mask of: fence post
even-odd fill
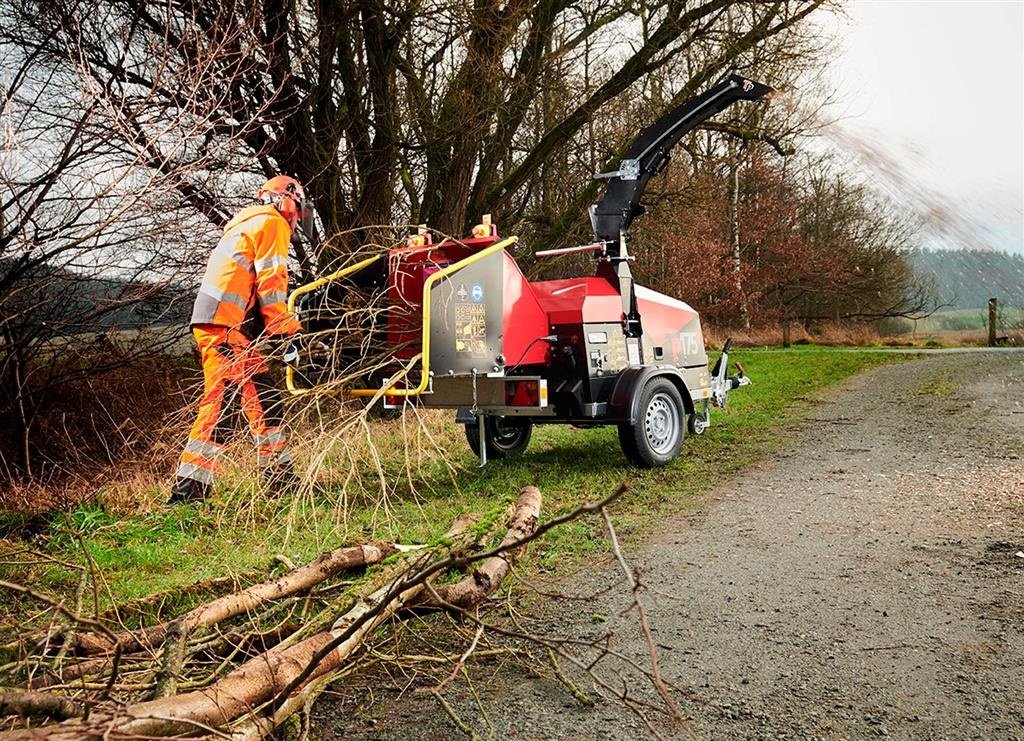
[[[996,347],[997,298],[993,297],[988,300],[988,347]]]
[[[782,325],[782,344],[783,348],[790,348],[790,323],[786,320]]]

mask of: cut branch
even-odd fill
[[[514,517],[500,547],[506,549],[500,554],[487,558],[466,578],[454,584],[431,589],[430,593],[413,603],[417,607],[445,607],[452,606],[462,609],[469,609],[478,605],[494,592],[512,568],[525,549],[525,541],[537,528],[540,513],[541,495],[537,487],[527,486],[522,489],[516,508]]]
[[[0,718],[11,714],[27,718],[42,718],[56,720],[64,720],[72,718],[79,718],[84,716],[84,708],[69,699],[53,694],[44,692],[8,690],[0,693]]]
[[[231,618],[254,610],[268,602],[305,592],[340,572],[377,563],[398,551],[398,547],[392,543],[374,542],[362,545],[336,549],[323,554],[313,561],[277,578],[257,584],[199,606],[178,619],[184,634],[192,634],[197,628],[212,626]],[[127,632],[114,637],[127,652],[156,647],[166,639],[171,622],[167,622],[135,633]],[[82,654],[92,655],[110,651],[114,642],[108,634],[88,633],[76,636],[73,646]]]

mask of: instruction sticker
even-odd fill
[[[475,358],[483,358],[487,356],[486,306],[480,303],[455,303],[455,350],[459,353],[465,353]]]

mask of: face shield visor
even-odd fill
[[[315,211],[312,204],[308,198],[296,202],[298,209],[298,217],[296,225],[292,232],[291,241],[297,244],[305,241],[313,244],[315,233]]]

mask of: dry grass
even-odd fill
[[[814,327],[809,331],[800,323],[790,323],[790,342],[794,345],[804,345],[809,344],[834,347],[850,346],[861,347],[982,347],[987,345],[988,335],[986,330],[946,330],[888,335],[882,335],[874,325],[862,323],[826,322]],[[755,347],[778,346],[782,344],[783,333],[781,324],[771,324],[744,329],[737,328],[703,327],[708,349],[719,350],[727,337],[732,337],[735,345],[742,347]],[[1024,329],[1000,330],[1000,346],[1024,346]]]
[[[827,346],[870,346],[882,344],[882,337],[873,326],[861,323],[853,323],[831,322],[823,323],[809,331],[799,322],[790,323],[790,343],[796,345],[813,344]],[[770,324],[747,328],[722,328],[705,326],[704,331],[708,349],[715,350],[720,349],[726,338],[732,337],[735,345],[742,347],[754,347],[777,346],[782,344],[783,332],[781,324]]]

